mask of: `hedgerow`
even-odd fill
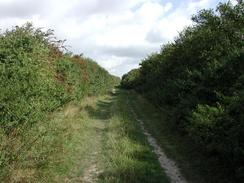
[[[17,161],[18,154],[24,150],[26,146],[31,146],[31,141],[35,142],[35,140],[28,139],[31,129],[37,124],[48,123],[47,117],[49,113],[71,100],[79,101],[85,96],[103,94],[113,87],[119,82],[119,78],[115,77],[110,74],[89,58],[85,58],[82,56],[77,56],[63,52],[63,42],[55,39],[53,31],[49,30],[45,32],[40,29],[34,28],[30,22],[21,27],[16,27],[0,34],[0,127],[0,138],[1,142],[0,149],[0,179],[8,173],[9,167],[12,163]],[[36,135],[40,138],[41,134]]]
[[[216,11],[212,10],[203,10],[193,17],[193,25],[181,32],[174,42],[164,45],[159,53],[154,53],[142,61],[141,66],[137,72],[139,77],[134,77],[134,72],[130,72],[122,77],[121,86],[126,88],[131,87],[146,96],[153,103],[168,110],[167,114],[167,118],[173,129],[188,135],[210,156],[214,156],[218,162],[225,165],[229,171],[230,177],[235,177],[235,181],[243,180],[244,168],[244,117],[243,113],[244,109],[244,51],[243,47],[244,39],[244,3],[240,3],[235,6],[227,3],[218,5]]]

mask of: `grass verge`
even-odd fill
[[[103,99],[103,97],[97,98],[91,97],[83,99],[81,103],[70,103],[50,115],[47,120],[41,121],[30,129],[30,130],[25,132],[25,137],[15,137],[15,143],[19,145],[25,143],[28,148],[24,148],[19,151],[18,159],[16,159],[2,169],[0,178],[1,182],[74,182],[81,181],[85,170],[90,166],[94,150],[95,152],[99,148],[98,133],[102,132],[104,126],[101,122],[90,117],[87,107],[96,107],[96,101],[99,99]],[[12,151],[18,151],[13,146]]]

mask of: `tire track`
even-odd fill
[[[143,121],[139,119],[136,113],[132,107],[131,106],[131,111],[133,114],[137,122],[139,123],[142,130],[153,150],[157,156],[159,162],[161,167],[165,172],[170,179],[172,183],[188,183],[184,177],[181,174],[179,170],[179,169],[174,161],[168,158],[161,148],[157,143],[155,138],[153,138],[151,134],[145,129]],[[127,104],[129,104],[129,103],[127,100]]]

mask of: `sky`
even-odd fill
[[[221,2],[226,2],[229,0],[133,0],[0,0],[0,26],[1,32],[14,26],[18,25],[20,26],[27,22],[31,22],[37,27],[42,27],[45,29],[53,29],[58,39],[67,40],[65,44],[69,50],[76,54],[82,54],[93,59],[112,74],[120,76],[132,69],[138,67],[141,60],[151,53],[160,50],[162,45],[174,40],[178,33],[191,24],[191,15],[196,14],[199,10],[204,9],[214,8]],[[234,4],[236,0],[231,0]]]

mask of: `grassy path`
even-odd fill
[[[168,183],[169,181],[165,174],[162,170],[156,156],[151,147],[148,143],[146,137],[141,130],[140,125],[135,119],[135,116],[131,112],[131,108],[128,106],[127,93],[123,91],[119,91],[117,94],[110,99],[110,104],[107,103],[103,104],[99,110],[109,111],[109,112],[106,130],[107,131],[104,137],[104,143],[103,150],[104,154],[103,159],[103,163],[104,170],[100,177],[99,182],[103,182],[107,183],[111,182],[122,183],[140,183],[144,182],[157,183]]]
[[[81,150],[86,147],[85,153],[81,153],[75,164],[69,173],[69,176],[65,178],[65,182],[100,182],[104,183],[121,182],[130,182],[137,183],[146,182],[165,183],[169,182],[167,177],[163,172],[157,159],[140,128],[140,124],[136,122],[135,117],[131,112],[131,108],[128,106],[127,93],[120,91],[112,96],[107,96],[93,99],[83,102],[82,110],[75,110],[68,106],[68,112],[64,112],[72,114],[81,113],[77,116],[83,118],[83,124],[85,118],[86,130],[86,134],[79,134],[79,138],[83,137],[83,145],[80,146]],[[70,156],[74,156],[74,154],[70,154]]]
[[[29,150],[21,155],[20,160],[13,165],[14,171],[4,180],[7,182],[33,182],[48,183],[57,182],[74,183],[78,182],[87,183],[91,183],[95,182],[102,183],[169,183],[169,179],[162,169],[156,155],[147,140],[147,137],[143,133],[140,126],[131,110],[132,105],[128,101],[128,92],[118,90],[117,94],[98,97],[92,97],[83,99],[81,103],[70,103],[49,116],[49,121],[41,123],[34,128],[33,135],[45,131],[45,135],[33,144]]]

